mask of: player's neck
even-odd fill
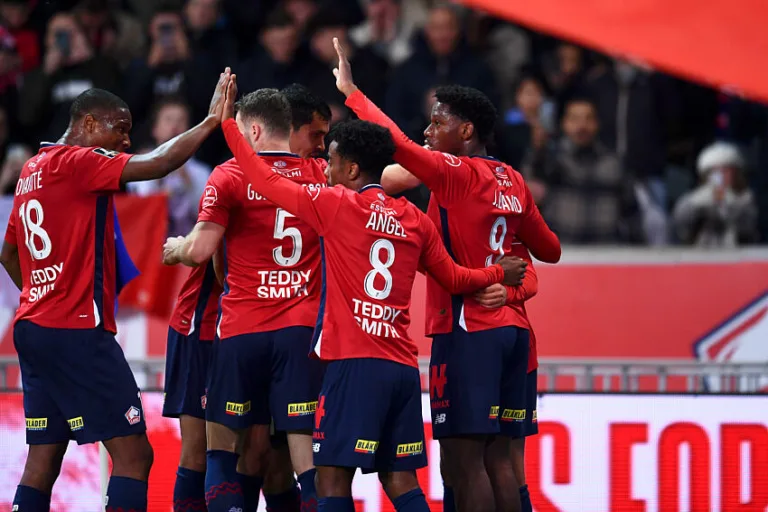
[[[473,155],[482,156],[486,156],[488,155],[486,146],[478,142],[470,142],[465,145],[462,149],[462,154],[457,156],[475,156]]]
[[[83,142],[81,134],[74,130],[70,126],[56,143],[74,146],[87,146]]]
[[[290,145],[288,140],[284,139],[268,139],[263,141],[258,141],[254,150],[257,152],[282,152],[291,153]]]

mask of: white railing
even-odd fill
[[[617,360],[609,359],[541,358],[539,368],[540,392],[570,391],[575,392],[620,392],[751,393],[761,392],[768,389],[768,363],[718,363],[677,360],[635,359]],[[164,364],[163,357],[129,361],[139,385],[145,391],[162,391]],[[18,361],[12,357],[0,358],[0,391],[21,391],[20,381],[11,382],[9,369],[18,367]],[[429,360],[423,357],[419,362],[422,376],[427,378],[429,369]]]

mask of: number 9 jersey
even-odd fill
[[[25,163],[16,186],[13,209],[5,235],[5,241],[18,247],[23,284],[19,307],[14,321],[29,320],[42,327],[78,329],[91,329],[103,324],[105,330],[115,333],[114,306],[116,285],[113,192],[119,191],[121,172],[132,155],[102,149],[43,143],[38,154]]]
[[[221,340],[244,334],[272,331],[297,326],[314,327],[319,304],[321,280],[320,271],[320,253],[318,236],[312,228],[255,191],[235,161],[231,159],[214,169],[209,179],[203,196],[198,222],[212,222],[225,227],[224,242],[224,291],[220,303],[220,316],[216,332]],[[326,187],[325,161],[321,159],[302,159],[296,154],[277,152],[265,152],[260,155],[266,160],[274,173],[310,189]]]

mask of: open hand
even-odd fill
[[[510,286],[518,286],[522,284],[528,263],[520,257],[504,257],[497,263],[501,265],[504,271],[504,277],[503,284]]]
[[[231,70],[228,66],[223,73],[221,73],[212,97],[209,109],[209,117],[214,118],[219,122],[221,122],[226,98],[227,89],[229,84],[231,74]]]
[[[356,91],[357,87],[354,83],[352,75],[351,66],[346,56],[345,52],[337,38],[333,38],[333,44],[339,60],[338,68],[334,68],[333,73],[336,78],[336,83],[337,89],[347,97]]]
[[[236,75],[232,74],[229,79],[226,90],[226,98],[223,109],[222,118],[222,122],[235,117],[235,104],[238,92],[236,81]]]
[[[486,308],[491,309],[496,309],[506,305],[507,297],[507,290],[505,286],[497,283],[475,293],[474,297],[476,301]]]
[[[175,237],[168,237],[163,247],[163,264],[168,265],[176,265],[181,261],[178,255],[178,250],[185,241],[185,237],[181,236]]]

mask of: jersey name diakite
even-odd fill
[[[232,159],[215,168],[208,181],[202,201],[198,221],[215,223],[225,227],[224,242],[224,291],[220,304],[220,316],[217,329],[221,339],[243,334],[269,331],[294,326],[314,326],[320,298],[320,254],[318,236],[311,228],[288,212],[261,196],[244,177],[235,160]],[[266,152],[262,154],[276,174],[312,190],[327,186],[324,172],[326,161],[319,159],[303,159],[291,153]]]
[[[98,148],[87,148],[57,144],[42,144],[38,154],[24,164],[16,187],[13,208],[4,239],[18,247],[23,284],[19,307],[14,321],[25,319],[44,327],[69,328],[93,328],[99,325],[112,332],[116,331],[114,316],[116,283],[113,193],[119,190],[121,174],[131,155]]]

